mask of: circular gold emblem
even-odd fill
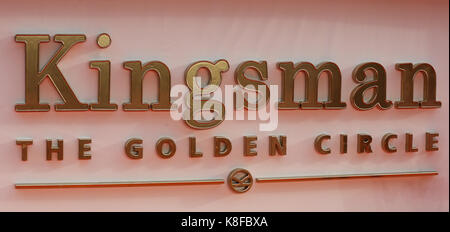
[[[110,34],[104,33],[100,34],[97,38],[97,43],[100,48],[105,48],[109,47],[111,43],[111,39],[109,35]]]
[[[252,176],[248,170],[240,168],[235,168],[237,169],[232,170],[228,176],[227,182],[232,190],[239,193],[243,193],[249,190],[253,184],[253,180]]]

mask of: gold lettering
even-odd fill
[[[227,155],[231,152],[232,148],[232,146],[231,142],[228,138],[220,136],[214,136],[214,156],[218,157],[222,157]],[[222,145],[223,143],[224,147],[222,149]]]
[[[62,44],[62,45],[53,56],[49,62],[45,66],[42,71],[39,72],[39,47],[40,43],[50,41],[50,35],[15,35],[16,42],[25,43],[25,104],[16,104],[15,109],[17,111],[50,111],[50,104],[40,104],[39,95],[39,86],[46,77],[49,77],[60,96],[64,102],[64,104],[55,104],[55,111],[77,111],[88,110],[88,104],[80,103],[61,72],[57,66],[57,65],[64,55],[76,44],[85,41],[86,39],[85,35],[54,35],[54,41]]]
[[[410,133],[406,133],[405,136],[406,136],[405,149],[406,152],[417,152],[418,150],[413,144],[413,135]]]
[[[167,137],[163,137],[159,139],[156,144],[156,150],[158,155],[162,158],[166,159],[171,157],[175,154],[176,150],[176,145],[173,139]],[[168,151],[164,152],[163,149],[164,144],[167,144],[169,147]]]
[[[91,154],[89,153],[85,153],[91,151],[91,149],[90,145],[92,141],[90,138],[78,138],[79,143],[78,144],[79,149],[78,158],[81,160],[87,160],[91,159]]]
[[[168,68],[164,63],[157,61],[150,62],[142,66],[142,63],[139,61],[128,61],[123,64],[124,68],[130,70],[131,76],[130,103],[123,104],[123,109],[127,111],[142,111],[147,110],[151,107],[152,110],[170,110],[171,106],[170,97],[171,83],[171,79],[170,72]],[[149,104],[147,103],[143,103],[143,81],[145,74],[149,71],[154,71],[158,74],[159,78],[159,86],[158,101],[154,103]]]
[[[347,135],[345,134],[340,134],[340,153],[343,154],[347,153]]]
[[[376,106],[380,109],[389,109],[392,105],[391,101],[386,100],[386,72],[383,66],[380,64],[372,62],[368,62],[357,66],[353,71],[352,79],[357,83],[361,83],[352,91],[350,98],[352,104],[356,109],[363,110],[369,110]],[[374,89],[374,92],[367,103],[364,99],[364,93],[369,89]],[[366,73],[367,69],[373,71],[374,75],[374,80],[366,81],[367,77]]]
[[[143,140],[138,138],[132,138],[128,139],[125,145],[125,152],[128,157],[132,159],[142,159],[143,157],[143,148],[142,146]]]
[[[335,64],[331,62],[321,63],[317,68],[312,64],[308,62],[303,62],[295,66],[292,62],[282,62],[277,65],[283,72],[282,86],[283,96],[278,106],[279,109],[297,109],[300,107],[303,109],[343,109],[346,107],[346,103],[341,101],[341,73],[339,67]],[[294,80],[298,72],[305,72],[305,102],[294,102]],[[318,91],[319,77],[322,72],[328,73],[328,99],[324,102],[318,102]]]
[[[396,108],[437,108],[441,107],[441,102],[436,101],[436,73],[433,67],[429,64],[423,63],[414,65],[411,63],[401,63],[396,65],[396,69],[401,71],[401,100],[394,103]],[[419,101],[414,101],[414,96],[413,92],[414,88],[414,78],[418,72],[422,72],[424,75],[423,100]]]
[[[189,137],[189,153],[190,157],[202,157],[203,155],[203,153],[199,151],[196,150],[196,137]]]
[[[61,139],[57,139],[57,147],[55,147],[51,144],[53,143],[51,139],[47,139],[46,142],[46,160],[52,160],[52,153],[56,152],[57,154],[57,160],[63,160],[63,140]]]
[[[390,140],[398,137],[396,134],[388,133],[382,137],[382,141],[381,143],[383,150],[389,153],[393,153],[397,151],[397,148],[395,146],[391,146],[389,143]]]
[[[439,133],[431,132],[427,132],[426,135],[426,151],[438,151],[438,147],[436,146],[433,145],[439,142],[433,138],[440,136],[439,135]]]
[[[257,152],[253,150],[252,149],[256,148],[258,144],[254,143],[257,139],[257,136],[244,136],[244,156],[256,156],[257,154]]]
[[[259,79],[264,80],[268,80],[267,67],[267,61],[263,61],[259,63],[254,61],[247,61],[240,64],[235,71],[235,75],[236,81],[242,88],[257,91],[259,86],[260,85],[264,85],[266,89],[265,94],[265,103],[268,103],[270,98],[270,90],[268,86],[264,82],[252,79],[246,77],[245,72],[248,69],[254,69],[258,74]],[[245,109],[249,109],[249,104],[248,100],[244,97],[244,105]],[[260,101],[258,101],[255,108],[257,109],[259,108],[258,104]],[[249,89],[248,86],[252,86],[253,89]]]
[[[317,136],[314,142],[314,146],[316,151],[320,154],[327,154],[331,153],[331,150],[328,148],[323,147],[322,144],[323,140],[328,140],[332,137],[330,135],[326,134],[321,134]]]
[[[370,135],[366,134],[358,134],[357,137],[358,142],[357,147],[357,152],[360,153],[364,153],[364,152],[368,153],[372,153],[372,150],[370,144],[372,142],[372,138]]]
[[[188,68],[186,72],[186,76],[185,80],[188,87],[191,91],[190,96],[190,107],[189,118],[185,121],[187,125],[193,128],[198,129],[209,129],[219,125],[225,118],[225,106],[221,102],[213,100],[206,101],[202,98],[200,106],[200,109],[194,109],[194,97],[197,96],[206,97],[204,96],[209,96],[219,88],[221,83],[222,78],[221,73],[227,71],[229,68],[229,63],[225,60],[220,60],[215,63],[213,63],[206,61],[200,61],[193,64]],[[210,110],[218,114],[219,118],[215,117],[214,119],[208,121],[206,120],[195,120],[193,115],[203,110],[204,106],[206,102],[212,103]],[[210,77],[208,84],[204,87],[193,87],[199,84],[194,80],[200,68],[205,68],[209,71]],[[220,105],[220,111],[222,112],[217,112],[214,106],[214,104]]]
[[[285,136],[279,136],[279,140],[277,137],[278,136],[269,136],[269,155],[272,156],[276,155],[276,153],[280,154],[281,155],[286,155],[287,153],[287,137]]]
[[[110,61],[90,61],[90,68],[98,70],[98,102],[95,104],[90,104],[90,110],[97,111],[107,111],[109,110],[114,111],[118,109],[117,104],[110,102],[110,72],[111,68],[110,65]]]
[[[16,142],[16,144],[21,146],[21,157],[22,161],[27,161],[28,153],[28,145],[32,145],[33,144],[33,140],[31,139],[17,139]]]

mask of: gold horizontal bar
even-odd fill
[[[429,170],[427,171],[418,171],[396,172],[370,173],[362,173],[346,174],[324,175],[318,175],[300,176],[278,177],[264,177],[256,178],[256,182],[265,182],[286,181],[296,181],[319,180],[332,179],[355,178],[359,178],[382,177],[394,177],[415,176],[434,175],[438,175],[438,172],[433,170]]]
[[[154,181],[120,181],[98,182],[58,182],[36,183],[16,183],[15,186],[16,189],[28,189],[51,188],[79,188],[102,187],[135,187],[146,186],[169,185],[190,185],[213,184],[222,184],[226,181],[223,179],[201,179],[197,180],[176,180]]]

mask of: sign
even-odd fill
[[[188,88],[181,92],[183,86],[177,86],[176,90],[172,92],[170,68],[159,60],[145,63],[141,61],[125,61],[122,66],[130,72],[130,101],[122,105],[123,111],[172,111],[170,115],[174,120],[182,120],[193,129],[206,130],[218,126],[225,120],[233,120],[233,109],[258,111],[260,117],[266,113],[266,105],[270,105],[269,111],[276,111],[269,114],[269,127],[259,126],[261,131],[273,131],[277,128],[278,118],[278,110],[295,110],[299,113],[303,110],[345,110],[347,104],[341,100],[342,76],[338,65],[332,62],[324,62],[316,66],[308,62],[280,62],[276,65],[282,72],[281,100],[277,102],[278,98],[277,86],[268,86],[264,81],[268,81],[267,62],[247,61],[240,64],[235,71],[236,86],[231,85],[225,86],[226,96],[222,96],[220,89],[222,73],[229,70],[229,62],[223,59],[216,61],[198,61],[186,68],[185,81]],[[20,34],[15,36],[16,42],[25,43],[25,102],[14,106],[17,112],[50,111],[50,104],[41,102],[39,98],[41,82],[46,78],[50,79],[64,103],[54,105],[55,111],[118,111],[118,104],[110,102],[111,60],[89,61],[90,68],[98,70],[98,99],[96,103],[81,103],[57,65],[61,60],[76,44],[86,41],[86,36],[66,34],[54,36],[53,40],[61,45],[43,69],[39,70],[39,51],[41,43],[50,41],[50,35],[36,34],[28,35]],[[376,107],[381,110],[389,110],[394,104],[396,109],[432,109],[441,107],[441,102],[436,99],[436,72],[432,65],[427,63],[398,63],[394,65],[401,75],[401,99],[394,103],[386,98],[386,71],[381,64],[374,62],[367,62],[354,67],[352,78],[357,85],[350,94],[351,105],[357,110],[366,111]],[[236,169],[230,173],[229,184],[235,192],[243,193],[249,190],[253,181],[251,174],[246,169]],[[155,71],[159,80],[158,91],[158,100],[150,104],[143,101],[143,81],[148,71]],[[176,142],[171,137],[161,137],[155,144],[156,153],[160,158],[169,159],[174,156],[177,150]],[[287,135],[269,136],[269,156],[287,155]],[[139,138],[129,138],[125,144],[125,154],[131,159],[143,159],[143,140]],[[229,155],[232,150],[232,143],[228,137],[214,136],[214,157],[223,157]],[[56,153],[58,161],[64,159],[64,140],[58,139],[55,147],[52,140],[46,139],[46,160],[51,161]],[[369,134],[357,133],[356,153],[373,153],[372,147],[373,137]],[[305,76],[305,97],[303,101],[294,101],[294,80],[301,71]],[[78,159],[83,160],[91,159],[91,138],[78,138]],[[396,153],[398,148],[390,142],[399,138],[397,133],[385,133],[381,139],[381,146],[386,153]],[[256,136],[244,135],[243,156],[257,156]],[[327,155],[331,153],[331,149],[323,145],[324,141],[332,139],[330,134],[323,133],[315,137],[314,147],[318,154]],[[439,173],[432,171],[391,172],[383,174],[353,174],[346,177],[409,175],[434,175]],[[35,183],[22,183],[15,186],[19,188],[48,187],[82,187],[90,184],[70,183],[49,184]],[[425,132],[425,150],[430,152],[438,151],[438,132]],[[328,95],[326,101],[318,101],[319,77],[324,73],[328,79]],[[424,78],[422,99],[414,100],[414,78],[421,72]],[[28,161],[28,146],[33,145],[33,139],[17,139],[16,144],[20,146],[22,161]],[[193,158],[203,157],[203,152],[197,151],[196,137],[189,137],[189,156]],[[405,152],[417,152],[418,148],[414,145],[413,134],[405,132]],[[107,33],[102,33],[96,38],[99,48],[110,47],[111,39]],[[341,154],[347,153],[348,134],[340,134],[339,150]],[[210,76],[207,84],[202,86],[201,77],[197,76],[200,69],[206,69]],[[253,69],[259,74],[257,79],[246,77],[247,69]],[[172,183],[206,183],[185,180]],[[182,98],[175,100],[180,106],[175,103],[171,97],[180,94]],[[364,93],[373,90],[367,101]],[[94,183],[90,186],[116,185]],[[369,71],[374,74],[371,80],[368,74]],[[221,99],[232,100],[224,103]],[[289,178],[277,178],[284,181]],[[271,116],[277,117],[272,121]],[[219,92],[218,98],[215,92]],[[249,97],[253,93],[253,98]]]
[[[0,28],[0,41],[2,80],[0,87],[1,125],[0,142],[3,154],[0,163],[0,210],[41,208],[58,202],[70,209],[109,209],[148,210],[150,205],[155,210],[296,210],[445,210],[448,204],[448,32],[446,25],[448,13],[441,3],[411,4],[407,10],[402,3],[358,3],[350,6],[343,3],[257,3],[177,3],[176,7],[164,2],[108,3],[101,1],[62,4],[46,0],[41,5],[34,3],[7,3],[0,11],[6,20]],[[421,20],[413,12],[422,12]],[[328,16],[321,17],[318,8]],[[410,203],[417,202],[417,209]]]

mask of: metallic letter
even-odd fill
[[[369,110],[376,106],[380,109],[389,109],[392,105],[391,101],[386,100],[386,71],[382,65],[374,62],[369,62],[357,66],[353,71],[352,79],[357,83],[361,83],[352,91],[350,98],[352,104],[356,109],[363,110]],[[364,99],[364,92],[372,88],[375,90],[369,101],[367,103]],[[367,78],[367,76],[364,72],[371,69],[374,73],[374,80],[364,82]]]
[[[200,109],[194,109],[194,97],[200,95],[201,97],[210,95],[217,90],[220,86],[222,79],[221,73],[227,71],[229,68],[229,63],[225,60],[220,60],[215,63],[213,63],[206,61],[200,61],[193,64],[186,70],[185,80],[188,87],[191,91],[190,96],[190,111],[189,118],[185,121],[187,125],[193,128],[198,129],[209,129],[219,125],[225,118],[225,106],[221,102],[217,102],[222,108],[220,115],[220,119],[214,119],[209,121],[203,120],[195,120],[193,115],[197,112],[202,110],[205,103],[206,103],[205,99],[201,99]],[[209,71],[210,75],[210,79],[206,87],[203,88],[201,87],[198,88],[193,86],[197,84],[195,78],[200,68],[205,68]],[[213,106],[211,110],[215,111]],[[217,101],[211,100],[212,103]],[[198,91],[194,91],[194,89],[198,89]]]
[[[189,153],[190,157],[202,157],[203,153],[199,151],[196,150],[196,137],[189,137]]]
[[[28,145],[32,145],[33,144],[33,140],[31,139],[17,139],[16,142],[16,144],[21,146],[21,157],[22,161],[27,161],[28,147]]]
[[[127,111],[142,111],[147,110],[151,107],[148,103],[143,103],[143,81],[145,74],[149,71],[154,71],[158,74],[159,78],[159,85],[158,102],[152,103],[151,108],[153,110],[170,110],[171,106],[170,99],[171,79],[170,72],[168,68],[164,63],[157,61],[150,62],[142,66],[142,62],[138,61],[128,61],[123,64],[124,68],[130,70],[131,76],[130,103],[123,104],[123,109]]]
[[[90,68],[98,70],[98,102],[95,104],[90,104],[90,110],[97,111],[106,111],[110,110],[114,111],[118,108],[117,104],[110,103],[110,61],[90,61]]]
[[[228,138],[220,136],[214,136],[214,156],[220,157],[228,155],[231,151],[232,150],[232,146],[231,142]],[[223,149],[222,150],[221,145],[223,144],[225,145]]]
[[[127,156],[132,159],[142,159],[143,157],[143,148],[142,146],[143,140],[138,138],[130,138],[132,139],[128,139],[125,145],[125,151]]]
[[[85,153],[91,150],[90,143],[93,141],[89,138],[80,138],[78,139],[79,143],[79,151],[78,158],[81,160],[86,160],[91,159],[91,154],[89,153]]]
[[[321,154],[328,154],[332,151],[328,148],[324,148],[322,145],[323,140],[325,139],[329,140],[331,137],[330,135],[326,134],[321,134],[317,136],[314,142],[314,146],[316,151]]]
[[[39,97],[39,85],[48,76],[65,104],[55,104],[55,111],[77,111],[88,110],[88,105],[86,104],[80,103],[61,72],[57,66],[58,63],[69,50],[71,48],[76,44],[85,41],[86,39],[85,35],[54,35],[54,41],[62,44],[62,45],[53,56],[49,62],[45,65],[42,71],[39,71],[39,46],[41,42],[50,42],[50,35],[15,35],[16,42],[20,42],[25,43],[25,104],[17,104],[15,107],[16,111],[49,111],[51,105],[47,104],[40,104]]]
[[[63,140],[61,139],[57,139],[57,147],[55,147],[52,145],[52,141],[51,139],[47,139],[46,142],[46,160],[52,160],[52,153],[55,152],[57,153],[57,159],[59,160],[63,160]]]
[[[345,134],[340,134],[340,153],[343,154],[347,153],[347,135]]]
[[[394,103],[396,108],[437,108],[441,107],[441,102],[436,101],[436,73],[434,69],[430,64],[424,63],[414,65],[414,67],[412,63],[401,63],[396,65],[396,69],[401,71],[401,100]],[[424,75],[423,100],[418,102],[414,101],[413,87],[414,83],[413,79],[418,72],[422,72]]]
[[[237,83],[244,89],[248,86],[253,86],[252,90],[258,90],[260,85],[264,85],[266,89],[265,94],[265,99],[264,103],[268,103],[270,99],[270,90],[268,86],[264,82],[248,78],[244,75],[246,70],[251,68],[257,71],[259,79],[264,80],[268,80],[267,67],[267,62],[263,61],[259,63],[254,61],[247,61],[240,64],[237,68],[235,72],[235,78]],[[248,100],[244,97],[244,107],[249,110],[249,104]],[[259,99],[256,105],[256,109],[260,108],[258,104],[260,102]]]
[[[256,148],[257,144],[253,142],[257,140],[257,136],[244,136],[244,156],[256,156],[257,154],[257,152],[253,150],[252,149]]]
[[[341,73],[339,68],[335,63],[329,62],[320,64],[317,68],[312,64],[308,62],[303,62],[295,66],[292,62],[282,62],[277,65],[283,72],[283,84],[282,82],[283,90],[283,95],[282,99],[279,103],[279,109],[297,109],[299,106],[303,109],[343,109],[346,107],[346,103],[341,101]],[[294,102],[294,81],[296,74],[302,70],[305,74],[305,101],[300,103]],[[328,99],[324,102],[318,102],[318,89],[319,77],[322,72],[328,72]]]
[[[389,153],[393,153],[397,151],[397,148],[395,146],[391,146],[389,143],[390,140],[398,137],[396,134],[388,133],[382,137],[382,141],[381,143],[383,150]]]
[[[286,155],[287,153],[287,137],[285,136],[279,136],[280,139],[278,141],[277,136],[269,136],[269,155],[273,156],[276,155],[276,152],[281,155]]]
[[[431,132],[427,132],[426,135],[426,151],[437,151],[438,149],[438,147],[433,145],[436,143],[438,143],[438,141],[436,140],[434,140],[434,138],[439,136],[439,133]]]
[[[163,137],[159,139],[156,144],[156,148],[157,154],[161,157],[166,159],[171,157],[175,154],[176,150],[176,145],[173,139],[167,137]],[[163,152],[163,145],[168,143],[169,149],[167,152]]]
[[[415,146],[414,148],[413,141],[413,135],[409,133],[404,134],[406,135],[405,150],[407,152],[417,152],[418,150]]]
[[[357,137],[358,142],[357,145],[357,152],[360,153],[364,153],[364,152],[368,153],[372,153],[372,150],[370,144],[372,142],[372,138],[370,135],[366,134],[358,134]]]

